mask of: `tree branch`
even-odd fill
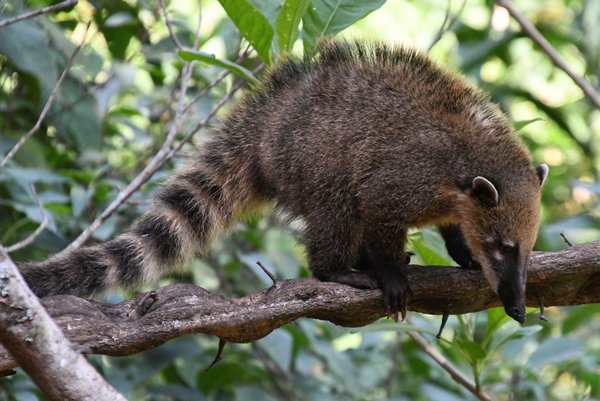
[[[77,4],[78,0],[64,0],[66,1],[49,6],[45,7],[13,17],[4,19],[0,21],[0,28],[7,26],[11,24],[38,16],[43,14],[47,14],[52,12],[67,8],[76,4]]]
[[[170,36],[177,49],[181,49],[184,47],[183,46],[180,42],[175,34],[175,33],[170,20],[168,16],[168,12],[164,3],[164,0],[159,0],[159,5],[161,10]]]
[[[5,252],[4,248],[0,247],[0,340],[22,367],[50,400],[73,401],[78,400],[127,401],[100,376],[81,354],[75,351],[34,295],[28,288],[17,268]],[[4,357],[8,356],[5,350]]]
[[[452,30],[453,30],[459,19],[461,15],[464,10],[466,4],[466,0],[463,0],[458,12],[450,19],[451,11],[451,0],[448,0],[447,5],[446,11],[443,22],[431,41],[429,45],[427,50],[431,51],[434,46],[442,39],[443,35]]]
[[[510,0],[497,0],[497,3],[508,11],[513,18],[517,21],[526,35],[529,36],[552,61],[558,68],[562,70],[579,86],[590,101],[594,104],[596,108],[600,109],[600,94],[597,93],[593,86],[582,77],[575,73],[552,46],[528,19],[516,9]]]
[[[340,284],[319,282],[315,279],[295,279],[280,282],[267,289],[241,298],[229,299],[189,284],[174,284],[140,295],[116,305],[107,305],[70,296],[56,296],[43,299],[43,304],[68,338],[85,352],[112,355],[130,355],[159,345],[173,338],[192,333],[202,333],[216,336],[228,342],[250,342],[262,338],[275,329],[302,317],[327,320],[339,325],[350,327],[364,326],[384,316],[380,290],[361,290]],[[538,306],[538,298],[543,297],[547,306],[572,305],[600,302],[600,241],[570,247],[560,252],[535,253],[532,257],[528,280],[528,306]],[[484,310],[501,304],[480,272],[451,267],[411,265],[407,267],[407,274],[413,293],[409,308],[413,311],[432,314],[459,314]],[[0,371],[5,371],[17,365],[6,353],[0,353]]]

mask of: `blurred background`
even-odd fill
[[[192,147],[210,136],[210,129],[199,123],[209,116],[211,126],[227,111],[231,91],[260,76],[261,71],[286,51],[309,54],[320,34],[398,43],[428,51],[432,58],[488,91],[510,117],[538,163],[548,163],[551,171],[543,191],[543,221],[536,249],[547,251],[567,248],[561,232],[574,244],[600,239],[600,111],[585,98],[580,88],[527,37],[506,10],[487,0],[452,1],[246,0],[164,1],[175,41],[169,32],[160,3],[155,0],[82,0],[74,7],[0,28],[0,159],[34,126],[77,44],[85,43],[73,61],[39,130],[0,171],[0,243],[7,247],[29,236],[44,219],[30,187],[33,183],[48,217],[48,225],[32,244],[10,254],[15,261],[42,259],[67,247],[115,198],[162,147],[171,129],[173,156],[95,231],[90,242],[107,240],[124,229],[147,208],[153,191]],[[456,383],[406,334],[409,330],[420,332],[458,369],[496,400],[599,400],[600,394],[600,305],[546,309],[547,323],[538,319],[539,311],[531,308],[526,325],[521,327],[498,310],[451,317],[440,341],[434,338],[442,318],[411,313],[406,324],[386,320],[355,330],[304,318],[252,344],[228,344],[221,362],[204,372],[216,354],[218,339],[201,335],[187,336],[131,357],[89,356],[90,360],[115,387],[131,400],[472,400],[478,398]],[[191,269],[159,284],[185,280],[229,297],[247,295],[269,286],[269,278],[255,266],[259,259],[281,279],[308,276],[306,261],[297,226],[287,224],[275,212],[236,226],[233,234],[214,242],[208,257],[195,259]],[[600,84],[600,2],[592,0],[515,0],[513,5],[533,23],[573,70],[586,78],[598,91]],[[438,234],[430,228],[410,233],[415,264],[451,264]],[[44,400],[26,376],[19,370],[16,375],[0,379],[0,400]],[[0,20],[58,2],[42,0],[0,0]],[[176,107],[181,81],[188,82],[185,115]],[[178,54],[177,47],[193,48],[199,19],[198,53]],[[110,293],[105,300],[115,303],[134,294],[130,292]],[[196,60],[186,76],[184,62]]]

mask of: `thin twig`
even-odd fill
[[[224,348],[227,343],[227,341],[219,337],[219,341],[217,353],[215,357],[208,367],[203,371],[206,372],[210,370],[214,365],[221,361],[222,355]]]
[[[234,86],[225,97],[222,98],[213,109],[209,115],[208,115],[202,120],[187,134],[173,151],[175,152],[181,149],[184,144],[197,132],[202,128],[207,125],[210,119],[215,116],[218,111],[228,102],[230,101],[233,96],[246,82],[241,82]]]
[[[242,81],[233,87],[226,96],[225,96],[214,106],[212,111],[199,122],[196,125],[192,130],[188,132],[176,146],[170,151],[168,153],[161,162],[161,164],[157,167],[159,168],[177,154],[182,148],[200,129],[204,128],[223,106],[229,102],[237,91],[246,83]]]
[[[583,77],[575,73],[552,46],[526,17],[516,9],[510,0],[497,0],[498,4],[506,9],[519,24],[525,34],[531,38],[552,61],[557,67],[565,72],[582,90],[587,97],[596,107],[600,109],[600,96],[593,86],[586,81]]]
[[[232,73],[227,70],[223,70],[217,78],[210,83],[197,94],[194,97],[188,104],[184,110],[186,113],[191,106],[192,106],[201,98],[211,89],[220,83],[228,76]],[[239,56],[234,62],[238,64],[246,58],[250,48],[249,44],[244,51]],[[254,74],[256,71],[253,71]]]
[[[561,230],[560,235],[568,246],[570,247],[573,246],[573,245],[570,240],[566,237],[566,234],[562,231]]]
[[[158,151],[139,174],[133,180],[133,181],[118,193],[116,198],[111,203],[73,242],[69,245],[67,249],[73,249],[77,248],[90,238],[94,231],[98,229],[103,222],[107,219],[138,189],[146,182],[147,182],[163,163],[163,161],[176,137],[181,120],[182,120],[181,107],[177,106],[174,120],[168,133],[165,140]],[[182,104],[190,74],[187,73],[189,64],[185,64],[183,68],[183,72],[180,84],[180,91],[178,105]]]
[[[13,17],[5,19],[0,21],[0,28],[7,26],[14,23],[35,17],[44,14],[46,14],[69,7],[76,4],[79,0],[66,0],[66,1],[42,8]]]
[[[407,333],[423,351],[428,355],[442,368],[447,372],[448,372],[453,380],[462,386],[482,401],[492,401],[492,398],[486,393],[482,389],[478,388],[453,365],[433,346],[425,338],[415,331],[408,331]]]
[[[299,400],[304,398],[298,396],[294,388],[290,384],[290,377],[280,365],[280,361],[277,360],[264,350],[264,346],[257,342],[252,342],[251,346],[255,354],[261,361],[266,369],[271,375],[271,382],[275,391],[280,395],[280,399],[285,399],[289,401]]]
[[[198,20],[197,24],[196,29],[193,46],[193,49],[197,49],[199,48],[200,40],[200,28],[202,24],[202,0],[197,0],[198,6]]]
[[[7,154],[0,162],[0,167],[5,166],[14,156],[18,151],[31,137],[34,133],[38,131],[56,98],[60,87],[72,65],[74,59],[85,43],[85,39],[91,23],[88,23],[84,35],[84,39],[80,44],[76,46],[73,52],[69,58],[65,67],[62,73],[51,92],[34,126],[26,133],[18,141],[10,150]]]
[[[388,398],[391,398],[394,390],[394,386],[397,382],[398,372],[398,367],[401,364],[400,357],[402,354],[402,347],[403,343],[401,333],[395,331],[393,341],[390,346],[390,350],[388,354],[390,364],[386,376],[384,383],[386,383],[385,388],[386,393]]]
[[[273,285],[277,285],[278,281],[274,274],[269,271],[260,260],[259,262],[258,260],[257,264],[270,279],[272,280],[273,284]]]
[[[429,45],[428,50],[429,51],[440,41],[444,34],[453,29],[460,17],[464,9],[466,4],[466,0],[463,1],[459,10],[450,21],[451,4],[451,0],[448,0],[448,2],[444,19],[439,29]]]
[[[543,321],[547,321],[547,319],[545,315],[545,311],[544,298],[540,296],[539,298],[538,296],[538,300],[540,312],[539,319]]]
[[[178,49],[182,49],[184,47],[183,46],[175,34],[170,20],[168,16],[168,13],[164,3],[164,0],[159,0],[159,4],[168,30],[171,38],[175,45]]]
[[[5,248],[6,253],[10,253],[15,251],[26,247],[32,243],[43,231],[48,225],[50,221],[48,214],[45,209],[36,192],[35,188],[32,183],[30,187],[31,189],[32,195],[42,215],[42,220],[40,224],[33,233],[32,233],[25,239]]]
[[[109,206],[68,246],[66,250],[71,250],[79,247],[90,238],[94,231],[98,229],[103,222],[107,219],[137,190],[152,177],[152,175],[174,156],[193,136],[197,132],[202,128],[207,125],[220,109],[230,100],[233,95],[242,85],[240,84],[235,87],[224,97],[220,101],[206,117],[202,120],[173,148],[169,150],[172,140],[167,144],[167,140],[161,147],[161,148],[145,167],[131,182],[128,186],[121,190],[117,196]]]
[[[176,138],[180,125],[187,110],[184,104],[187,91],[188,84],[191,78],[193,66],[193,62],[187,62],[182,66],[182,71],[174,119],[172,124],[163,143],[158,151],[139,174],[123,189],[118,193],[116,198],[111,203],[65,250],[71,250],[79,247],[90,238],[93,233],[136,191],[146,182],[150,179],[157,170],[176,153],[176,149],[180,149],[184,144],[180,142],[173,150],[171,148]],[[193,49],[197,49],[199,42],[199,34],[201,17],[199,17]],[[202,120],[204,124],[217,113],[214,111]],[[225,103],[222,101],[217,106],[217,110]],[[188,134],[184,140],[188,140],[192,136]],[[200,128],[196,128],[193,132],[197,131]]]
[[[221,108],[229,102],[233,96],[246,82],[240,82],[231,89],[228,94],[221,99],[209,114],[202,119],[193,129],[186,134],[174,148],[170,150],[156,166],[154,172],[161,168],[164,164],[173,158],[182,149],[185,144],[189,142],[194,135],[201,129],[205,127]]]
[[[194,96],[194,98],[184,107],[184,112],[187,112],[196,102],[207,94],[209,90],[210,90],[223,81],[231,72],[227,70],[223,70],[218,77],[211,82],[204,88]]]
[[[449,313],[445,312],[444,312],[442,316],[441,324],[438,332],[436,336],[437,339],[440,339],[444,329],[449,317]]]

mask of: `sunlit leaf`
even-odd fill
[[[303,38],[305,51],[311,52],[319,38],[330,36],[334,35],[361,19],[384,4],[386,0],[312,0],[311,4],[303,18]]]
[[[274,32],[266,17],[247,0],[218,0],[241,33],[255,49],[264,62],[269,63],[271,59],[270,52],[270,48]]]
[[[252,72],[240,65],[225,59],[219,59],[214,55],[200,51],[184,50],[180,50],[178,53],[182,59],[188,61],[197,60],[224,68],[237,75],[251,82],[255,82],[257,80]]]
[[[298,36],[298,26],[305,12],[310,4],[310,0],[286,0],[277,16],[276,29],[278,46],[281,52],[285,52],[291,50]]]
[[[543,119],[541,118],[533,118],[535,119],[531,119],[518,121],[513,122],[513,126],[516,131],[518,131],[531,124],[538,121],[543,121]]]

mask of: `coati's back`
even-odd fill
[[[310,60],[284,59],[271,68],[257,86],[248,91],[216,129],[213,138],[159,189],[150,210],[136,222],[130,231],[106,243],[54,256],[48,261],[25,266],[24,275],[38,296],[60,293],[91,294],[117,284],[134,285],[159,277],[191,256],[196,248],[206,248],[212,238],[254,207],[273,200],[306,221],[305,241],[311,270],[318,278],[365,288],[382,287],[385,307],[393,311],[404,310],[409,287],[400,267],[405,261],[404,246],[408,227],[430,224],[453,228],[452,241],[463,244],[463,249],[448,249],[455,259],[481,264],[486,272],[491,270],[484,242],[501,238],[524,247],[518,258],[524,259],[534,244],[539,216],[539,189],[546,172],[533,170],[528,153],[512,133],[511,125],[490,100],[464,79],[435,65],[425,56],[409,49],[356,42],[327,42],[321,45],[317,56]],[[464,247],[465,238],[474,255]]]
[[[506,189],[518,185],[521,179],[527,186],[531,180],[531,159],[527,151],[514,134],[510,123],[488,96],[470,84],[462,77],[443,69],[415,50],[378,44],[331,42],[323,45],[316,60],[307,61],[289,59],[278,64],[268,73],[255,93],[247,98],[244,107],[250,113],[236,128],[248,141],[258,165],[256,170],[267,191],[297,213],[308,213],[322,195],[325,203],[335,202],[337,196],[353,198],[372,204],[372,196],[388,203],[388,191],[381,193],[365,186],[369,179],[403,181],[402,192],[408,193],[406,197],[426,198],[426,192],[433,197],[448,180],[466,186],[475,175],[490,177]],[[406,214],[409,222],[422,220],[422,215],[431,215],[430,211],[421,210]],[[375,171],[383,175],[371,177]],[[408,198],[403,209],[411,203]]]

